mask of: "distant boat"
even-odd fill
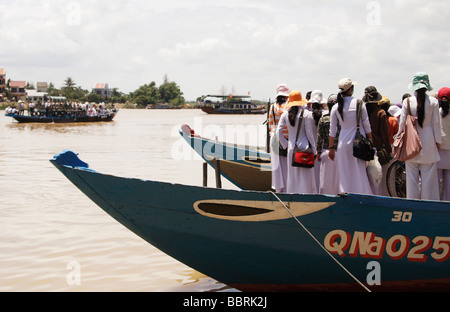
[[[270,192],[244,191],[207,188],[131,178],[125,178],[95,172],[72,151],[64,151],[50,160],[75,186],[120,223],[155,247],[188,266],[220,282],[243,291],[450,291],[450,202],[415,200],[353,194],[342,194],[337,196],[290,194],[277,194]]]
[[[113,112],[94,116],[89,116],[84,113],[74,112],[76,113],[67,113],[61,112],[57,114],[49,114],[48,116],[44,114],[31,116],[21,115],[17,113],[9,113],[4,115],[7,117],[11,117],[20,123],[67,123],[90,122],[109,122],[113,120],[117,113],[117,111]]]
[[[257,105],[251,101],[251,96],[237,96],[231,95],[227,96],[221,95],[207,95],[203,101],[200,105],[201,110],[206,113],[211,114],[264,114],[268,111],[265,105]]]

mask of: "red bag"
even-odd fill
[[[314,167],[315,159],[315,155],[310,147],[306,149],[302,149],[295,146],[293,153],[292,166],[297,167],[309,168],[313,168]],[[299,121],[296,141],[294,142],[297,142],[299,135],[303,119],[304,113],[304,109],[301,116],[301,117]]]
[[[309,168],[313,168],[314,166],[315,160],[315,156],[311,149],[309,148],[305,150],[306,149],[295,148],[294,151],[293,161],[292,166],[299,167]]]
[[[408,115],[406,116],[405,127],[404,131],[398,135],[394,141],[392,150],[394,159],[401,161],[406,161],[412,159],[420,153],[422,149],[422,144],[416,128],[417,118],[411,115],[410,104],[409,97],[408,99]]]

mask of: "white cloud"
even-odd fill
[[[447,61],[449,48],[448,33],[450,21],[442,12],[449,12],[448,0],[424,2],[416,0],[348,1],[303,1],[285,0],[277,1],[235,0],[207,2],[199,0],[153,1],[136,0],[124,1],[49,0],[45,1],[18,0],[2,2],[0,6],[0,66],[7,69],[8,78],[31,81],[51,81],[59,85],[69,76],[87,90],[97,82],[107,82],[125,92],[133,91],[141,85],[153,81],[160,83],[165,74],[179,84],[187,99],[194,99],[202,94],[218,92],[222,86],[242,93],[250,91],[257,100],[273,97],[276,85],[282,81],[303,92],[318,88],[327,93],[335,92],[338,79],[347,76],[359,81],[357,96],[369,85],[374,85],[396,101],[403,94],[414,72],[421,70],[428,71],[436,88],[450,84],[449,65]]]

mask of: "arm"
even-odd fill
[[[365,103],[364,105],[363,103],[361,112],[362,114],[362,125],[361,125],[364,129],[364,131],[366,134],[368,138],[372,140],[372,134],[371,136],[372,131],[368,114]]]
[[[405,99],[402,104],[402,112],[400,118],[399,125],[399,129],[397,135],[403,132],[405,127],[406,117],[408,115],[407,106],[407,99]]]
[[[273,134],[274,134],[276,130],[275,126],[274,113],[274,104],[272,104],[271,108],[270,106],[269,117],[269,125],[270,133]]]
[[[335,152],[334,148],[330,148],[329,151],[329,156],[328,154],[329,160],[330,158],[333,162],[335,159]],[[334,146],[335,142],[335,138],[330,136],[329,139],[329,141],[330,147]]]
[[[330,122],[329,143],[329,156],[328,154],[329,159],[333,160],[334,162],[335,158],[335,151],[333,147],[334,147],[335,143],[335,139],[337,135],[338,126],[337,111],[337,105],[335,105],[332,109],[331,113],[330,114]]]
[[[326,133],[325,132],[323,118],[321,118],[318,125],[317,142],[317,147],[316,145],[317,153],[317,159],[320,163],[321,159],[321,154],[323,146],[324,138],[325,135],[329,135]]]
[[[433,101],[431,104],[432,104],[433,122],[433,129],[436,145],[438,149],[439,151],[440,149],[440,144],[442,144],[442,142],[441,121],[439,109],[439,104]]]
[[[366,134],[366,137],[371,141],[372,145],[374,148],[373,141],[372,131],[368,114],[365,104],[363,104],[362,109],[362,127],[363,127]]]
[[[306,134],[309,141],[311,145],[311,147],[314,153],[314,154],[318,155],[317,154],[316,135],[315,135],[313,130],[315,125],[314,124],[315,122],[312,113],[308,111],[304,111],[306,112],[304,118],[304,122],[306,122],[305,127],[306,125]]]
[[[288,146],[288,142],[282,133],[284,128],[286,125],[288,121],[288,110],[284,112],[280,118],[280,120],[275,133],[278,137],[281,145],[285,150]]]
[[[385,112],[382,110],[380,114],[380,122],[381,136],[383,145],[387,148],[390,153],[391,151],[391,145],[389,129],[389,125],[388,118]]]

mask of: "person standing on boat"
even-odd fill
[[[29,104],[29,116],[34,116],[35,108],[35,104],[32,100]]]
[[[441,160],[437,165],[438,167],[438,173],[439,179],[442,179],[443,183],[442,193],[440,198],[441,200],[450,201],[450,118],[449,114],[450,94],[450,88],[445,87],[439,90],[438,96],[440,107],[441,131],[442,139],[442,143],[439,152]]]
[[[48,117],[50,113],[50,109],[51,105],[49,100],[48,99],[45,103],[45,115]]]
[[[403,101],[398,134],[402,133],[405,129],[405,122],[409,111],[408,106],[410,107],[412,117],[417,115],[418,119],[416,126],[422,145],[422,150],[417,156],[405,162],[406,168],[406,176],[407,198],[416,199],[439,200],[439,184],[437,170],[437,164],[440,160],[439,149],[442,142],[440,123],[439,104],[436,98],[428,96],[426,92],[434,89],[430,83],[428,74],[421,72],[414,75],[412,83],[408,86],[415,94]],[[419,175],[421,182],[421,191],[419,187]]]
[[[313,194],[317,193],[315,178],[315,173],[313,168],[307,168],[293,167],[291,161],[295,147],[304,148],[310,147],[316,155],[316,137],[314,133],[314,119],[312,114],[307,108],[307,101],[304,100],[300,91],[291,91],[288,104],[286,106],[287,110],[282,114],[277,130],[277,134],[280,138],[280,142],[283,147],[288,149],[288,157],[287,184],[286,193]],[[288,129],[288,141],[282,134],[285,127]],[[303,118],[301,127],[297,141],[298,128],[301,116]]]
[[[19,113],[19,115],[24,115],[25,107],[25,106],[22,100],[19,100],[17,105]]]
[[[383,98],[374,86],[368,86],[365,90],[362,100],[365,104],[369,118],[372,133],[373,145],[377,150],[380,153],[378,159],[382,168],[383,177],[385,177],[391,163],[388,157],[392,154],[391,141],[390,139],[388,118],[385,111],[380,107],[379,103]],[[386,179],[383,178],[379,185],[374,185],[371,183],[373,193],[376,195],[389,196],[389,194],[386,183]],[[384,150],[386,157],[382,158],[381,153]]]
[[[270,144],[271,148],[270,148],[272,172],[272,188],[278,193],[286,193],[287,168],[287,155],[280,153],[280,146],[279,139],[276,133],[276,130],[281,116],[285,110],[285,106],[289,97],[290,90],[285,84],[281,84],[276,89],[277,94],[275,103],[271,105],[269,114]],[[281,135],[285,138],[288,137],[287,127],[283,127]]]
[[[338,183],[339,179],[337,166],[336,162],[329,159],[329,149],[337,149],[338,140],[336,140],[333,146],[329,146],[330,118],[330,113],[333,107],[337,102],[337,95],[333,94],[328,99],[327,103],[328,109],[320,119],[318,126],[317,143],[317,158],[320,170],[319,185],[318,191],[321,194],[337,195],[339,192],[339,185]],[[338,125],[337,137],[339,136],[340,126]]]
[[[391,105],[389,97],[383,96],[382,100],[379,103],[380,107],[384,110],[385,110],[388,120],[389,130],[389,136],[391,144],[391,146],[394,142],[394,136],[398,133],[399,127],[398,117],[401,115],[401,111],[399,107],[396,105]]]
[[[341,128],[339,135],[337,151],[333,149],[329,149],[329,158],[334,161],[336,158],[339,175],[339,193],[352,193],[373,195],[366,169],[366,162],[353,156],[353,142],[356,134],[357,126],[357,99],[353,97],[354,88],[354,84],[350,78],[345,78],[340,80],[338,86],[340,90],[337,97],[338,101],[337,105],[333,106],[330,116],[330,133],[329,142],[330,146],[334,146],[337,137],[338,125],[339,123]],[[371,129],[367,111],[364,103],[362,106],[362,119],[360,125],[360,130],[362,135],[366,135],[368,139],[372,141]]]
[[[323,95],[322,91],[318,90],[313,90],[310,95],[310,99],[308,101],[311,105],[310,109],[313,115],[314,121],[314,134],[317,139],[318,128],[318,125],[321,118],[324,112],[324,109],[322,105],[323,99]],[[320,166],[318,165],[314,167],[314,168],[316,179],[316,189],[319,190],[320,184]]]

